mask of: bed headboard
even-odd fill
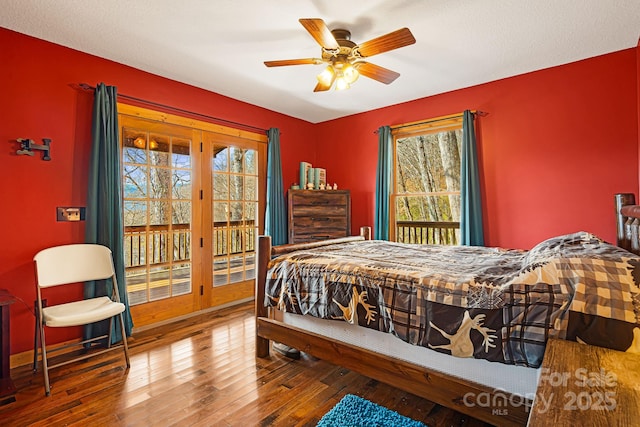
[[[640,225],[640,205],[636,205],[634,194],[628,193],[621,193],[615,195],[617,229],[617,245],[636,254],[640,254],[640,237],[639,233]]]

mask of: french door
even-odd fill
[[[262,230],[266,173],[266,136],[222,128],[206,123],[119,104],[122,152],[123,213],[125,228],[124,250],[127,289],[134,324],[139,327],[209,308],[252,298],[255,273],[255,238]]]
[[[259,213],[264,211],[260,190],[265,179],[261,166],[265,157],[266,145],[231,136],[205,132],[203,136],[203,156],[207,161],[207,167],[203,172],[204,190],[203,199],[208,206],[203,210],[204,254],[208,264],[204,285],[209,294],[209,305],[216,306],[248,298],[253,295],[255,275],[255,242],[260,229]]]

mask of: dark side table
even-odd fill
[[[0,405],[15,401],[15,395],[16,389],[10,376],[10,318],[9,313],[10,305],[15,302],[14,296],[5,289],[0,289]]]

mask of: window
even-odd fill
[[[459,243],[460,199],[460,164],[462,140],[462,117],[458,115],[411,124],[397,126],[392,129],[394,152],[394,179],[392,192],[390,238],[398,242],[428,244],[443,244],[454,245]]]

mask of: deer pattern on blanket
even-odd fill
[[[468,311],[465,311],[462,322],[454,334],[449,334],[430,322],[430,326],[439,332],[451,342],[445,345],[436,345],[428,344],[431,349],[442,349],[449,350],[453,356],[460,357],[473,357],[475,350],[474,344],[471,339],[471,331],[475,330],[481,333],[484,338],[483,345],[486,353],[491,348],[495,348],[497,345],[492,342],[497,339],[496,335],[492,334],[495,330],[482,326],[486,314],[479,314],[471,318]]]
[[[334,316],[333,319],[342,319],[352,324],[358,324],[357,313],[358,305],[362,306],[366,313],[365,317],[368,325],[375,320],[376,311],[375,310],[375,306],[367,303],[367,291],[358,292],[357,288],[354,285],[352,289],[353,290],[351,298],[348,305],[346,307],[341,304],[335,298],[331,300],[339,307],[342,312],[342,316]]]

